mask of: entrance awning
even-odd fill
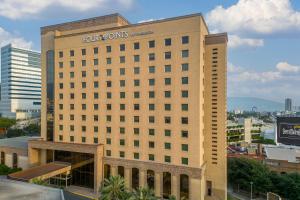
[[[67,173],[69,173],[71,169],[71,164],[67,163],[57,162],[53,162],[51,163],[50,163],[42,165],[35,167],[29,168],[29,169],[14,173],[8,175],[8,178],[11,179],[21,181],[30,182],[34,179],[44,180],[60,174]]]

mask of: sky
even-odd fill
[[[40,51],[40,27],[64,22],[119,12],[132,23],[136,23],[147,20],[153,20],[195,13],[202,13],[205,18],[211,33],[227,32],[229,36],[228,49],[228,97],[257,97],[282,102],[287,97],[292,98],[296,104],[300,105],[300,0],[228,0],[224,1],[218,0],[104,0],[90,0],[86,1],[76,0],[0,0],[0,47],[10,42],[17,46]]]

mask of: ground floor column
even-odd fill
[[[118,170],[117,166],[111,166],[111,176],[117,176],[118,174]]]
[[[189,199],[194,200],[203,200],[204,198],[204,191],[201,191],[201,181],[200,179],[190,178],[189,185]]]
[[[103,181],[103,165],[103,147],[98,147],[98,148],[94,155],[94,192],[98,194],[99,192],[100,187]]]
[[[172,175],[171,184],[172,189],[171,187],[171,189],[172,195],[176,197],[176,199],[180,199],[180,183],[179,185],[180,177],[177,175]]]
[[[155,185],[154,183],[155,187],[155,196],[160,197],[162,196],[163,188],[162,177],[163,179],[162,175],[163,174],[159,172],[155,172]]]
[[[132,174],[131,176],[132,172],[131,174],[131,168],[125,167],[125,168],[124,172],[125,170],[124,176],[125,180],[125,184],[127,188],[131,188],[131,184]]]
[[[146,175],[147,175],[145,170],[141,169],[139,169],[139,186],[141,187],[145,187],[147,182],[146,179]]]

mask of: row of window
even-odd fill
[[[167,60],[172,59],[172,55],[171,51],[167,51],[169,52],[164,52],[164,58]],[[188,58],[189,56],[189,50],[182,50],[181,53],[181,57],[184,58]],[[155,61],[156,58],[155,53],[149,53],[148,56],[148,60],[151,61]],[[133,61],[136,62],[140,62],[140,55],[133,55]],[[124,56],[120,56],[119,59],[119,63],[125,63],[126,61],[126,57]],[[108,64],[108,65],[112,64],[112,59],[113,58],[110,57],[106,58],[106,64]],[[99,65],[99,60],[100,59],[96,58],[94,59],[93,60],[93,65],[95,66]],[[75,61],[70,61],[69,63],[71,68],[75,67]],[[86,60],[82,60],[81,63],[82,67],[84,67],[87,65]],[[59,67],[62,68],[64,67],[63,62],[59,62]]]
[[[188,44],[189,42],[189,36],[182,36],[181,41],[182,44]],[[171,46],[172,44],[172,40],[171,38],[167,38],[163,40],[165,41],[164,42],[165,46]],[[155,40],[152,40],[148,41],[148,47],[151,48],[155,48],[156,44],[156,42]],[[135,50],[139,50],[140,48],[140,43],[138,42],[134,42],[133,45],[133,49]],[[119,50],[121,51],[125,51],[126,49],[126,45],[124,44],[120,44],[119,46]],[[107,53],[111,53],[112,52],[112,48],[109,44],[107,47],[106,45],[106,51]],[[99,52],[99,48],[98,47],[94,47],[93,49],[93,53],[96,54],[100,53]],[[81,55],[85,56],[87,54],[86,49],[81,49]],[[75,56],[75,52],[74,50],[70,50],[70,56],[73,57]],[[59,51],[59,57],[62,58],[63,56],[63,51]]]
[[[182,85],[186,85],[189,84],[189,78],[187,77],[182,77],[181,79],[181,83]],[[171,85],[172,83],[172,78],[164,78],[164,84],[167,85]],[[136,87],[140,86],[140,81],[139,79],[135,79],[134,81],[133,79],[133,85]],[[148,85],[151,86],[155,86],[155,79],[148,79]],[[126,81],[124,80],[120,80],[119,82],[119,86],[121,87],[125,87],[126,85]],[[106,87],[108,88],[112,87],[112,81],[106,81]],[[94,88],[99,88],[99,81],[95,81],[93,82]],[[64,88],[64,84],[63,83],[59,83],[59,89],[63,89]],[[74,88],[75,86],[74,82],[70,82],[70,88]],[[83,71],[85,73],[82,73],[82,77],[86,77],[86,73],[87,72]],[[84,82],[85,84],[86,87],[86,82]]]
[[[183,125],[187,125],[189,122],[188,117],[181,117],[181,124]],[[167,124],[171,124],[171,117],[169,116],[165,117],[164,118],[164,123]],[[133,116],[133,122],[135,123],[139,123],[140,121],[140,116]],[[148,122],[151,123],[155,123],[155,116],[149,116],[148,118]],[[125,116],[120,116],[120,120],[121,122],[125,122]],[[111,117],[110,115],[106,117],[107,121],[108,122],[112,121],[111,120]],[[70,131],[74,131],[74,125],[70,125]],[[82,130],[80,131],[85,132],[86,130],[86,126],[82,126]],[[98,126],[95,126],[94,128],[94,132],[98,132]],[[59,130],[63,130],[63,125],[59,125]],[[97,119],[98,121],[98,118]]]
[[[166,98],[171,98],[172,94],[172,92],[170,91],[163,91],[165,99]],[[188,98],[188,94],[189,95],[187,90],[182,90],[181,93],[181,97],[184,98]],[[155,98],[156,96],[156,95],[155,91],[149,91],[148,93],[148,97],[151,98]],[[140,92],[136,91],[134,92],[133,93],[133,97],[137,99],[140,98]],[[106,98],[108,99],[112,99],[112,93],[110,92],[106,92]],[[120,92],[120,98],[126,98],[126,93],[124,92]],[[99,94],[98,92],[94,92],[94,99],[99,99]],[[125,104],[120,104],[120,109],[125,111]],[[64,94],[63,93],[59,93],[59,99],[63,99],[64,98]],[[86,99],[86,93],[81,93],[82,99]],[[71,99],[75,98],[74,93],[71,93],[70,96]],[[86,86],[82,88],[86,88]],[[153,107],[152,104],[151,107]],[[122,109],[123,107],[124,109]]]
[[[181,65],[181,71],[188,71],[189,69],[189,65],[188,63],[184,63],[182,64]],[[164,68],[164,72],[171,72],[172,70],[172,66],[170,65],[165,65]],[[155,73],[156,69],[156,67],[154,66],[149,66],[148,69],[149,73]],[[140,74],[140,67],[134,67],[133,70],[135,71],[133,71],[135,75]],[[119,71],[119,75],[124,76],[125,74],[126,69],[124,68],[120,68]],[[106,69],[106,76],[112,76],[112,69]],[[97,77],[99,76],[99,70],[94,70],[94,76]]]

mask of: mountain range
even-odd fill
[[[252,97],[228,97],[227,100],[227,107],[228,111],[239,110],[247,111],[251,111],[253,107],[255,107],[257,111],[268,111],[266,112],[280,111],[284,110],[284,104],[275,101],[258,98]]]

